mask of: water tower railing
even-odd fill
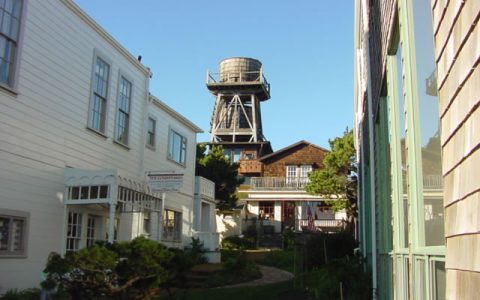
[[[258,71],[236,72],[210,73],[212,72],[208,71],[207,70],[206,81],[207,84],[226,83],[261,83],[269,93],[270,89],[270,85],[264,75],[263,76],[262,69]]]

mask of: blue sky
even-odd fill
[[[77,4],[92,17],[135,56],[142,55],[142,63],[151,68],[153,75],[150,85],[151,92],[205,131],[198,136],[198,141],[209,141],[209,128],[214,99],[205,87],[205,76],[207,69],[217,72],[220,59],[239,56],[256,58],[262,62],[265,75],[271,86],[271,99],[261,104],[264,134],[276,150],[303,139],[328,148],[328,139],[341,135],[347,126],[352,128],[353,119],[353,0],[326,1],[322,0],[244,0],[240,1],[218,0],[201,1],[197,0],[142,0],[133,2],[124,0],[76,0]]]

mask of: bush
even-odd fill
[[[143,237],[139,237],[129,242],[120,242],[115,244],[103,246],[99,245],[82,249],[77,252],[69,252],[63,257],[53,252],[49,257],[45,271],[48,275],[42,286],[50,290],[57,288],[63,289],[70,295],[73,300],[80,299],[94,299],[114,297],[118,299],[143,299],[151,297],[157,293],[160,285],[172,280],[176,274],[169,269],[174,254],[159,243],[147,239]]]
[[[308,273],[306,277],[306,285],[312,293],[315,299],[340,299],[340,282],[342,285],[343,300],[363,300],[372,299],[371,276],[364,272],[362,262],[357,259],[347,258],[337,259],[330,262],[318,270]]]
[[[263,260],[259,261],[259,263],[264,265],[276,267],[291,272],[293,272],[294,257],[294,252],[292,251],[287,251],[283,250],[285,251],[272,251],[266,254],[265,258]]]
[[[2,296],[1,295],[0,300],[38,300],[40,297],[41,290],[37,288],[29,288],[31,289],[19,290],[15,289],[9,290]]]
[[[256,264],[247,260],[245,253],[241,252],[229,252],[228,257],[224,261],[224,265],[221,271],[217,272],[209,277],[205,285],[208,287],[213,287],[220,286],[253,280],[261,277],[261,272]]]
[[[343,230],[342,232],[332,234],[324,233],[320,233],[314,234],[307,240],[305,248],[305,262],[309,269],[317,268],[327,263],[328,261],[340,258],[349,257],[353,257],[353,251],[357,244],[352,234]]]
[[[179,249],[175,248],[169,249],[173,254],[173,258],[167,263],[167,268],[171,273],[170,279],[164,282],[162,286],[168,289],[172,287],[183,288],[187,287],[187,275],[189,271],[194,265],[206,263],[206,259],[204,255],[205,251],[201,242],[197,238],[192,238],[192,242],[190,246],[184,250]]]
[[[293,250],[295,242],[295,233],[292,229],[288,228],[286,228],[283,232],[283,248],[287,250]]]
[[[247,238],[242,237],[238,236],[230,236],[223,239],[221,244],[223,249],[227,249],[231,250],[235,249],[240,250],[255,249],[255,243],[254,239],[249,237]]]

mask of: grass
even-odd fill
[[[284,282],[260,286],[250,287],[226,288],[208,289],[180,291],[176,294],[175,300],[239,300],[249,299],[250,300],[283,300],[292,299],[299,300],[308,299],[305,294],[305,293],[299,290],[295,290],[293,286],[293,281]]]

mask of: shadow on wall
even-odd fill
[[[240,235],[241,233],[241,219],[239,215],[222,213],[218,215],[216,215],[217,225],[217,231],[219,232],[220,236],[220,241],[224,238],[230,236]]]

